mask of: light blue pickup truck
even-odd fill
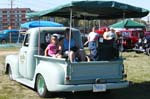
[[[74,62],[70,63],[66,58],[57,58],[45,56],[43,54],[46,45],[45,35],[50,34],[51,35],[55,33],[60,34],[62,38],[67,27],[41,27],[39,28],[33,28],[28,30],[25,34],[24,42],[23,43],[18,55],[9,55],[6,57],[5,64],[5,70],[11,80],[14,80],[32,88],[36,90],[40,97],[46,97],[52,94],[52,92],[75,92],[82,91],[103,92],[109,90],[128,87],[129,83],[129,82],[125,80],[124,68],[123,59],[119,58],[114,60],[108,61],[92,61],[88,62],[84,61],[78,62]],[[83,47],[82,41],[81,37],[80,32],[78,29],[72,28],[72,35],[75,40],[80,46],[82,49]]]

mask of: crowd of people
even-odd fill
[[[88,44],[88,48],[90,52],[89,55],[85,55],[84,49],[79,47],[79,46],[74,39],[71,34],[73,33],[71,33],[72,31],[68,28],[67,28],[64,34],[65,35],[63,39],[60,41],[58,40],[58,36],[54,35],[51,36],[50,39],[49,43],[45,50],[45,56],[55,57],[57,58],[68,57],[71,63],[72,62],[76,62],[77,60],[84,61],[95,61],[97,56],[97,52],[98,44],[100,36],[99,34],[95,32],[95,27],[94,27],[90,30],[92,31],[88,34],[87,41],[83,44],[86,45]],[[117,35],[115,34],[115,30],[113,29],[109,29],[105,31],[103,35],[103,39],[108,40],[108,41],[111,40],[115,41],[117,39]]]

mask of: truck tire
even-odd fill
[[[13,80],[11,67],[9,65],[8,70],[8,75],[10,80]]]
[[[46,86],[45,81],[42,75],[40,73],[37,77],[36,82],[36,88],[37,92],[40,97],[45,98],[49,96],[49,93]]]

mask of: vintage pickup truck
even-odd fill
[[[70,63],[66,58],[56,58],[45,56],[43,54],[46,45],[44,44],[47,44],[45,39],[47,34],[51,35],[55,33],[59,34],[63,39],[64,32],[67,27],[41,27],[39,28],[33,28],[28,30],[25,34],[24,42],[23,42],[22,46],[18,55],[9,55],[6,57],[5,64],[5,70],[11,80],[14,80],[20,83],[32,88],[36,90],[40,97],[46,97],[52,94],[52,92],[70,92],[83,91],[104,92],[108,90],[109,90],[128,87],[129,83],[125,78],[124,69],[123,59],[121,58],[109,61],[95,61],[85,62],[87,61],[74,62]],[[75,40],[80,46],[82,49],[83,47],[82,40],[80,35],[80,31],[78,29],[72,28],[72,35]]]

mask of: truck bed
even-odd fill
[[[72,63],[68,62],[64,59],[60,59],[48,57],[42,56],[35,56],[37,57],[37,61],[35,62],[39,63],[39,61],[47,62],[52,65],[51,66],[55,64],[55,66],[57,66],[63,68],[65,76],[65,77],[69,77],[69,80],[64,80],[65,82],[65,84],[91,84],[96,82],[96,80],[99,80],[104,83],[107,82],[118,82],[122,80],[123,76],[123,68],[124,70],[123,64],[123,60],[121,59],[110,61],[100,61],[82,62],[74,62]]]
[[[104,82],[114,82],[119,81],[121,80],[123,76],[122,77],[123,66],[123,62],[120,58],[119,60],[111,61],[97,61],[87,62],[75,63],[71,63],[69,67],[70,67],[68,71],[68,76],[70,76],[70,83],[93,83],[98,79]]]

